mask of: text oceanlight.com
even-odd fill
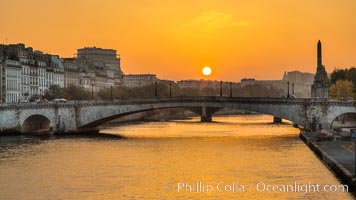
[[[326,184],[319,184],[310,182],[306,183],[301,183],[297,181],[291,183],[285,184],[275,184],[264,182],[253,182],[244,184],[237,182],[223,182],[223,181],[215,183],[206,183],[202,181],[190,182],[178,182],[173,186],[176,191],[180,193],[205,193],[216,192],[227,193],[260,192],[272,192],[276,193],[281,192],[293,192],[306,194],[309,193],[330,192],[328,193],[343,192],[348,192],[348,185]]]

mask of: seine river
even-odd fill
[[[105,129],[103,132],[125,137],[102,136],[28,137],[23,136],[11,137],[0,137],[0,200],[33,200],[55,199],[72,200],[116,199],[307,199],[354,199],[351,194],[338,190],[332,193],[341,183],[308,148],[299,138],[299,131],[287,123],[280,125],[271,124],[272,117],[263,115],[247,115],[245,116],[234,116],[214,117],[214,123],[200,123],[198,118],[182,121],[139,123],[131,123]],[[321,191],[315,190],[318,184]]]

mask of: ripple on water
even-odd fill
[[[277,193],[258,192],[254,189],[250,192],[224,193],[215,190],[209,194],[197,192],[177,191],[178,182],[185,182],[192,185],[197,182],[215,185],[220,182],[229,183],[237,182],[242,185],[256,184],[261,181],[270,184],[291,184],[297,181],[302,184],[312,183],[325,184],[341,184],[335,177],[298,138],[299,131],[291,127],[289,123],[278,125],[271,124],[272,117],[263,115],[214,117],[215,123],[199,123],[197,118],[185,121],[141,123],[132,123],[103,130],[112,136],[93,136],[49,137],[45,138],[31,137],[0,137],[0,199],[154,199],[306,199],[353,199],[348,193],[309,193],[305,195],[299,192]]]

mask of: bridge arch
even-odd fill
[[[356,106],[339,106],[335,105],[333,106],[329,106],[323,120],[324,120],[324,123],[323,128],[332,129],[332,126],[334,122],[337,118],[346,114],[356,113]]]
[[[118,119],[122,117],[134,114],[139,113],[156,110],[170,109],[175,108],[183,108],[185,109],[194,112],[190,109],[185,107],[181,107],[177,106],[178,107],[167,107],[157,108],[141,109],[129,111],[121,113],[117,113],[103,118],[98,119],[89,123],[84,125],[84,126],[78,128],[94,128],[99,126],[103,124],[112,120]]]
[[[46,116],[38,114],[37,114],[29,116],[27,119],[25,119],[22,125],[22,129],[21,132],[24,133],[28,133],[43,132],[50,131],[51,127],[51,123],[49,119]]]
[[[336,128],[337,129],[341,129],[342,127],[346,128],[350,127],[355,126],[356,122],[356,112],[347,112],[340,114],[333,119],[330,124],[330,129]]]
[[[81,111],[81,115],[86,117],[83,117],[78,129],[93,128],[105,123],[111,120],[135,113],[143,112],[153,110],[175,108],[183,108],[189,110],[208,108],[210,108],[205,110],[218,110],[224,108],[237,109],[241,110],[257,112],[257,113],[266,114],[291,121],[297,124],[303,125],[305,121],[298,115],[289,111],[290,105],[285,105],[271,104],[267,105],[255,104],[251,104],[251,102],[218,102],[214,101],[208,102],[209,101],[191,102],[164,102],[145,103],[138,105],[140,106],[132,105],[127,105],[117,106],[113,105],[109,106],[101,106],[94,109],[89,108],[85,108]],[[297,112],[298,111],[303,109],[303,107],[299,105],[294,105]],[[95,109],[95,113],[91,112]]]

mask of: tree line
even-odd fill
[[[156,94],[155,84],[140,87],[130,88],[122,86],[114,86],[111,88],[105,88],[95,93],[89,91],[82,87],[74,86],[73,85],[65,88],[62,88],[56,85],[50,86],[48,90],[46,90],[42,98],[47,100],[51,100],[59,98],[64,98],[68,100],[88,100],[92,99],[99,100],[124,99],[139,98],[153,98]],[[171,97],[182,96],[220,96],[220,87],[205,87],[200,89],[191,87],[183,88],[179,88],[177,84],[171,84],[171,88],[168,84],[162,83],[157,83],[157,97]],[[231,90],[233,97],[277,97],[286,96],[283,91],[272,87],[264,87],[266,86],[255,84],[257,85],[248,85],[244,87],[239,87],[233,86]],[[222,90],[222,96],[230,96],[230,86],[224,83]]]
[[[352,67],[348,69],[347,68],[343,69],[335,69],[330,76],[329,83],[329,95],[331,98],[344,99],[356,99],[356,67]]]

